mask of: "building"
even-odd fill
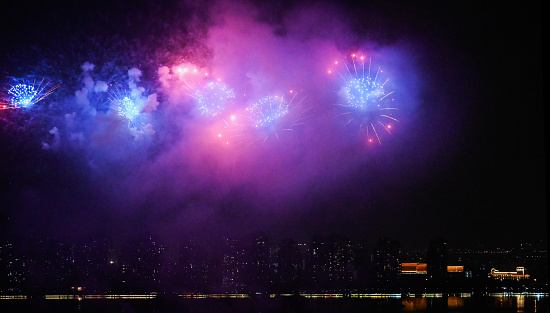
[[[447,266],[447,272],[450,273],[463,273],[464,271],[464,266],[461,266],[458,265],[454,266]]]
[[[401,263],[401,275],[406,274],[404,275],[413,274],[427,274],[427,264],[425,263]]]
[[[447,253],[448,255],[447,242],[443,239],[439,239],[430,243],[430,245],[427,254],[427,270],[428,278],[432,280],[437,281],[443,280],[447,275]]]
[[[490,274],[489,273],[489,278],[499,279],[502,280],[507,279],[512,280],[529,279],[530,275],[526,274],[525,273],[525,268],[523,267],[517,267],[515,272],[501,272],[497,270],[494,268],[492,268]]]
[[[400,266],[401,264],[399,260],[400,259],[401,247],[397,241],[385,238],[381,238],[378,242],[373,256],[374,258],[377,286],[387,290],[398,288],[401,271]]]

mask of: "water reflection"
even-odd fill
[[[520,294],[494,294],[489,296],[456,296],[428,297],[420,296],[402,297],[401,301],[404,312],[437,312],[441,311],[452,312],[467,312],[484,307],[488,309],[495,309],[498,311],[513,312],[514,310],[518,313],[535,312],[540,312],[540,301],[541,297],[535,296],[531,296]]]
[[[524,312],[525,304],[525,297],[522,295],[521,295],[517,297],[517,312]]]
[[[425,311],[427,308],[427,298],[423,297],[416,297],[412,298],[408,297],[402,299],[403,311],[407,311],[411,312],[416,311]]]
[[[432,297],[428,298],[424,297],[406,297],[402,298],[403,311],[414,312],[421,312],[428,311],[432,309],[444,307],[446,301],[446,307],[452,311],[456,310],[460,311],[460,308],[464,307],[464,298],[459,296],[452,296],[446,297]]]
[[[494,300],[494,307],[508,310],[515,308],[517,313],[532,312],[539,312],[539,299],[546,299],[547,296],[543,297],[540,295],[531,296],[522,294],[493,294],[492,296]]]
[[[449,296],[447,299],[447,306],[449,309],[453,309],[462,308],[464,305],[464,298],[455,296]]]

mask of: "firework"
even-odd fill
[[[210,76],[206,70],[202,69],[191,63],[181,63],[183,64],[176,65],[171,68],[172,75],[164,75],[161,80],[164,84],[168,83],[167,78],[177,78],[177,81],[186,89],[188,94],[192,96],[196,91],[202,87],[202,81]]]
[[[12,108],[10,106],[9,97],[5,94],[1,92],[0,93],[0,110],[4,110]]]
[[[44,84],[44,80],[41,80],[38,84],[35,80],[32,84],[22,83],[11,86],[7,91],[8,100],[3,100],[0,107],[4,109],[11,108],[29,108],[40,101],[44,99],[61,85],[56,85],[48,89],[49,82]]]
[[[126,93],[118,91],[116,92],[110,92],[111,97],[110,99],[114,106],[119,116],[123,117],[124,119],[128,121],[128,128],[134,128],[141,129],[145,125],[144,120],[144,115],[142,112],[142,106],[137,103],[142,101],[138,99],[134,99]]]
[[[368,142],[377,142],[381,145],[381,132],[391,133],[392,124],[399,121],[393,116],[397,109],[393,105],[392,91],[388,93],[385,88],[388,79],[382,81],[379,76],[382,72],[380,68],[373,70],[370,57],[366,63],[366,57],[353,54],[343,65],[345,71],[339,73],[342,80],[342,89],[340,94],[346,103],[338,103],[340,107],[345,108],[344,112],[339,115],[347,118],[346,125],[351,124],[358,125],[359,133],[366,133]],[[332,73],[331,69],[328,74]],[[337,61],[334,65],[338,65]]]
[[[227,105],[234,101],[235,97],[234,91],[225,84],[211,81],[207,83],[202,87],[196,90],[191,96],[196,100],[199,113],[203,116],[212,117],[218,115],[224,111]]]
[[[210,78],[209,74],[205,68],[201,68],[191,63],[183,63],[178,65],[172,66],[171,71],[166,67],[159,69],[159,79],[164,87],[170,88],[173,81],[177,82],[176,89],[180,89],[188,96],[193,99],[196,105],[196,110],[201,116],[210,117],[218,116],[225,111],[228,105],[234,103],[235,99],[235,94],[234,90],[224,83],[222,83],[220,78],[215,80]]]
[[[296,93],[289,99],[283,96],[274,95],[263,97],[244,110],[244,114],[237,114],[231,115],[229,120],[224,120],[225,124],[225,133],[218,133],[218,137],[223,139],[226,144],[229,144],[228,138],[237,143],[253,143],[257,141],[279,140],[282,133],[285,132],[294,131],[297,126],[303,123],[305,111],[303,105],[305,97],[296,102]]]
[[[289,103],[285,100],[283,96],[268,96],[256,101],[249,110],[252,121],[255,128],[269,132],[272,130],[276,130],[279,122],[281,120],[289,113]]]
[[[191,77],[193,78],[204,77],[208,76],[208,73],[202,69],[192,63],[188,62],[184,63],[183,63],[176,65],[175,64],[172,68],[172,72],[176,75],[179,80],[184,81],[190,78]]]

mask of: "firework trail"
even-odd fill
[[[204,79],[210,77],[207,71],[198,67],[192,63],[187,62],[175,65],[170,69],[167,67],[162,67],[158,69],[159,77],[159,81],[167,88],[171,86],[170,81],[176,81],[178,86],[182,86],[186,90],[188,95],[192,95],[194,92],[202,87]]]
[[[1,92],[0,93],[0,110],[2,110],[11,109],[10,104],[9,97],[5,94]]]
[[[352,54],[350,58],[343,62],[343,66],[340,66],[338,61],[333,64],[336,66],[344,67],[346,71],[340,71],[339,74],[342,84],[342,88],[339,94],[345,101],[345,103],[336,104],[346,110],[339,115],[347,118],[345,125],[352,124],[358,125],[359,130],[359,134],[366,133],[368,142],[373,142],[376,140],[381,145],[381,133],[385,131],[390,135],[393,122],[399,122],[393,115],[397,110],[392,103],[394,99],[391,96],[394,91],[388,92],[385,90],[385,86],[389,79],[382,81],[379,76],[382,72],[380,68],[373,70],[370,57],[366,62],[366,57],[363,55]],[[329,74],[334,73],[330,69]]]
[[[25,83],[21,83],[14,85],[12,85],[10,89],[7,89],[7,95],[6,99],[0,100],[0,108],[4,109],[29,108],[41,101],[54,92],[60,85],[56,85],[48,89],[49,82],[45,83],[43,78],[38,84],[35,80],[32,84]]]

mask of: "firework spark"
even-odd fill
[[[178,83],[176,89],[179,87],[182,88],[185,94],[194,100],[199,115],[207,117],[212,117],[221,115],[226,109],[228,105],[234,103],[235,99],[235,91],[226,84],[222,82],[220,78],[215,79],[210,78],[209,74],[205,68],[200,68],[192,63],[182,63],[177,65],[172,66],[171,71],[166,67],[161,70],[160,80],[164,87],[170,88],[172,84],[170,82],[176,81]]]
[[[141,106],[138,104],[136,99],[134,99],[125,92],[119,91],[110,92],[110,100],[113,104],[119,116],[123,117],[124,119],[128,121],[128,128],[133,128],[142,129],[145,124]]]
[[[382,72],[380,68],[373,70],[370,57],[366,63],[366,57],[362,55],[352,54],[350,58],[343,64],[345,71],[339,73],[342,80],[342,89],[341,96],[345,99],[345,103],[336,104],[347,110],[339,115],[347,118],[346,124],[357,124],[359,129],[359,134],[366,133],[367,141],[372,142],[376,141],[381,145],[381,132],[385,131],[391,135],[392,122],[399,122],[393,115],[397,110],[392,103],[394,99],[390,96],[395,92],[386,92],[385,86],[389,80],[387,79],[382,82],[379,76]],[[334,72],[330,69],[329,74]],[[337,67],[339,62],[335,62]]]
[[[191,96],[197,101],[198,111],[202,116],[213,117],[218,115],[224,111],[227,105],[234,101],[235,97],[234,91],[225,84],[212,81],[207,83],[201,88],[197,89]]]
[[[223,139],[226,144],[229,144],[228,137],[236,143],[247,143],[251,144],[260,141],[265,142],[271,140],[280,140],[282,132],[289,132],[294,131],[297,126],[303,124],[303,120],[306,118],[303,104],[304,104],[305,97],[296,102],[296,93],[288,100],[283,96],[274,95],[261,98],[245,109],[243,114],[235,114],[230,116],[229,120],[224,120],[227,135],[223,135],[222,132],[218,133],[218,137]]]
[[[49,95],[53,93],[60,85],[56,85],[48,89],[49,82],[45,83],[43,78],[38,84],[35,80],[32,84],[22,83],[11,86],[7,93],[9,100],[3,100],[0,107],[4,109],[13,108],[29,108],[40,101],[44,99]]]
[[[187,94],[191,96],[199,89],[202,88],[204,79],[209,77],[208,72],[191,63],[183,63],[176,65],[172,66],[171,71],[171,75],[166,75],[160,79],[165,85],[169,87],[168,78],[173,79],[177,79],[176,81],[187,90]]]
[[[1,92],[0,93],[0,110],[2,110],[11,109],[10,104],[9,97],[5,94]]]

